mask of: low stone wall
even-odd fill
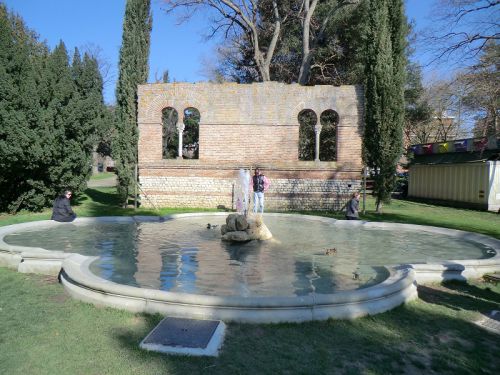
[[[235,209],[235,197],[237,193],[239,167],[234,165],[209,165],[202,163],[189,165],[187,161],[170,161],[163,164],[144,166],[140,169],[141,203],[144,207],[158,206],[171,207],[181,207],[224,208]],[[361,183],[360,172],[355,170],[338,171],[331,167],[330,163],[323,167],[313,165],[300,168],[296,165],[287,167],[264,167],[264,174],[270,179],[271,183],[269,190],[265,195],[265,210],[340,210],[353,192],[361,190]]]

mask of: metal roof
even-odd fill
[[[500,160],[500,152],[497,148],[497,150],[485,150],[481,152],[462,152],[446,153],[438,154],[418,155],[414,155],[413,159],[410,161],[410,165],[421,164],[456,164],[463,163],[480,162],[484,162],[488,160]]]

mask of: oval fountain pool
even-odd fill
[[[225,217],[195,217],[189,216],[163,222],[104,223],[94,224],[79,223],[22,231],[8,235],[4,239],[7,244],[56,250],[100,257],[90,265],[90,270],[97,276],[120,284],[175,292],[229,296],[296,296],[317,293],[327,294],[342,290],[358,289],[379,283],[389,276],[389,272],[382,266],[403,263],[427,263],[452,259],[482,259],[490,257],[496,253],[486,245],[438,233],[400,229],[396,231],[379,228],[360,228],[356,226],[335,225],[313,217],[266,216],[265,223],[273,234],[273,239],[266,241],[252,241],[245,243],[229,243],[221,240],[220,227],[224,222]],[[207,230],[207,222],[216,228]]]
[[[265,223],[274,235],[272,240],[237,244],[220,241],[220,227],[225,221],[226,214],[184,214],[154,220],[143,218],[113,218],[79,219],[74,224],[41,223],[33,227],[24,223],[21,228],[4,231],[3,242],[13,253],[16,248],[23,250],[19,268],[29,272],[29,263],[44,257],[32,254],[37,249],[50,249],[48,258],[61,258],[63,270],[62,279],[70,293],[82,299],[138,311],[164,312],[170,314],[211,317],[245,321],[298,321],[331,317],[352,317],[382,311],[415,297],[414,270],[427,280],[432,280],[433,275],[473,275],[470,270],[493,269],[498,266],[499,241],[481,235],[439,228],[400,224],[339,221],[321,217],[299,215],[265,214]],[[334,314],[332,306],[342,307]],[[206,229],[209,222],[213,229]],[[402,264],[407,266],[388,267]]]

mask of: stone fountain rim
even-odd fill
[[[44,271],[44,265],[60,275],[61,281],[68,292],[76,298],[99,305],[105,305],[137,312],[158,312],[175,316],[205,317],[246,322],[262,322],[301,321],[334,318],[349,318],[386,311],[416,297],[416,281],[434,282],[463,275],[470,277],[475,277],[485,270],[500,269],[500,241],[486,235],[445,228],[409,224],[339,220],[320,216],[278,213],[266,213],[265,216],[290,216],[342,226],[365,228],[390,229],[399,228],[443,234],[486,244],[497,252],[493,257],[486,259],[453,260],[436,263],[413,264],[386,266],[389,271],[389,277],[380,283],[366,288],[340,291],[330,294],[315,294],[289,297],[273,296],[246,297],[234,296],[216,296],[171,292],[153,289],[133,287],[106,280],[97,276],[90,271],[89,266],[97,257],[90,257],[79,254],[35,248],[9,245],[3,241],[6,234],[38,226],[68,225],[47,220],[0,227],[0,265],[14,265],[21,272]],[[97,217],[77,219],[77,224],[108,222],[126,223],[139,222],[163,222],[180,218],[203,216],[226,216],[226,212],[204,212],[167,215],[160,217],[141,216],[125,217]]]

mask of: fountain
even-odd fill
[[[236,185],[235,193],[236,205],[236,212],[245,216],[246,216],[248,212],[250,199],[249,190],[250,179],[251,179],[249,170],[239,169],[238,179]]]
[[[248,322],[272,322],[317,320],[331,318],[350,318],[387,311],[416,297],[416,282],[433,282],[451,279],[462,280],[500,270],[500,241],[483,235],[441,228],[394,223],[352,222],[304,215],[266,214],[266,223],[273,232],[273,241],[223,242],[218,230],[207,229],[207,221],[220,228],[227,218],[225,213],[176,214],[161,218],[143,217],[80,218],[73,225],[46,221],[18,224],[0,228],[0,264],[25,272],[60,274],[61,281],[70,295],[87,302],[130,310],[178,316]]]
[[[272,238],[272,234],[268,228],[264,223],[261,215],[250,215],[246,216],[239,214],[230,214],[226,219],[226,224],[222,225],[221,229],[222,239],[226,241],[245,242],[252,240],[268,240]]]
[[[250,171],[241,169],[240,168],[235,192],[236,202],[236,214],[230,214],[226,219],[226,224],[221,226],[221,230],[222,240],[226,241],[243,242],[254,240],[268,240],[272,238],[272,234],[263,221],[262,215],[258,214],[253,215],[249,213],[249,195]]]

